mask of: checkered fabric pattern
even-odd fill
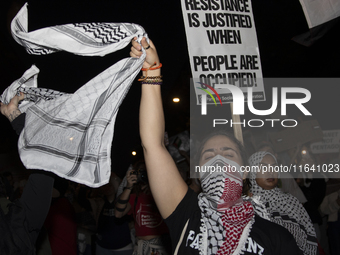
[[[301,203],[292,195],[283,193],[278,187],[270,190],[265,190],[256,183],[256,173],[250,172],[249,177],[252,186],[251,186],[250,192],[259,197],[261,202],[265,204],[270,216],[270,220],[286,228],[294,237],[297,243],[298,247],[302,250],[305,255],[317,254],[318,248],[315,230],[308,214]],[[276,160],[275,156],[268,152],[262,151],[253,154],[249,159],[250,166],[258,166],[262,160],[266,155],[270,155]]]
[[[5,102],[9,100],[20,91],[26,93],[26,102],[22,104],[20,110],[26,112],[26,122],[18,143],[20,157],[26,168],[50,171],[64,178],[93,187],[98,187],[108,183],[111,170],[111,161],[110,157],[115,121],[118,110],[134,79],[140,71],[145,58],[144,48],[142,58],[126,58],[116,63],[82,86],[74,94],[69,94],[38,88],[37,83],[37,77],[39,70],[34,66],[24,74],[22,78],[14,82],[1,96],[1,100]],[[143,28],[139,25],[127,23],[90,23],[68,24],[44,28],[29,32],[27,28],[27,4],[25,4],[12,21],[11,26],[13,38],[20,44],[25,47],[28,53],[41,55],[64,51],[74,54],[85,56],[104,56],[127,46],[136,35],[139,43],[143,36],[147,37]]]

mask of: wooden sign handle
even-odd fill
[[[243,144],[244,144],[243,139],[242,129],[241,124],[238,124],[234,125],[233,123],[233,129],[235,137]],[[240,115],[234,115],[233,112],[233,103],[230,103],[231,112],[232,116],[232,120],[234,124],[236,122],[240,123],[241,122]]]

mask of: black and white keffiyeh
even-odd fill
[[[38,88],[37,83],[38,68],[33,66],[18,80],[5,90],[0,99],[3,103],[8,103],[13,96],[21,91],[27,95],[24,103],[20,105],[20,111],[26,112],[26,121],[24,129],[21,133],[18,144],[20,157],[26,168],[50,171],[64,178],[93,187],[98,187],[108,183],[111,170],[110,152],[114,131],[114,125],[117,112],[134,79],[139,72],[145,59],[145,50],[143,49],[143,55],[139,58],[126,58],[116,63],[88,82],[72,94],[63,93],[47,89]],[[60,51],[86,56],[103,56],[123,48],[130,43],[135,36],[139,42],[143,36],[147,37],[143,28],[139,25],[127,23],[90,23],[68,24],[44,28],[29,32],[27,27],[27,4],[25,4],[12,21],[11,27],[13,38],[31,54],[48,54]]]
[[[254,195],[259,196],[260,201],[264,203],[270,215],[271,221],[285,227],[294,237],[299,248],[307,255],[317,254],[317,247],[318,247],[315,230],[308,214],[301,203],[292,195],[283,193],[278,187],[270,190],[266,190],[259,186],[256,181],[256,172],[251,172],[249,175],[251,186],[250,192]],[[275,156],[268,152],[262,151],[253,154],[249,159],[250,166],[259,166],[261,162],[266,155],[271,155],[276,160]]]

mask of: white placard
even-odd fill
[[[251,0],[234,1],[236,0],[213,0],[209,1],[203,0],[182,0],[182,9],[187,39],[191,68],[195,87],[207,88],[203,83],[207,84],[215,88],[224,86],[220,84],[234,85],[238,87],[246,94],[248,86],[253,88],[253,101],[264,101],[265,99],[260,56],[251,3]],[[230,97],[230,93],[225,94],[222,90],[215,89],[222,99]],[[196,89],[196,95],[202,94],[202,90]],[[222,103],[228,103],[231,102],[227,100]]]
[[[335,153],[339,152],[340,144],[340,130],[326,130],[328,131],[323,131],[323,141],[321,142],[312,143],[310,146],[311,148],[311,152],[315,154],[328,153]]]
[[[309,28],[311,28],[319,25],[331,20],[340,16],[340,1],[338,0],[300,0]]]

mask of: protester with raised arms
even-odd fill
[[[174,254],[301,254],[293,237],[287,230],[258,216],[266,217],[266,212],[258,210],[262,207],[249,198],[243,199],[241,196],[243,183],[241,171],[231,172],[200,173],[202,192],[198,195],[188,188],[177,169],[176,165],[163,143],[165,126],[161,96],[161,74],[160,63],[155,46],[151,41],[147,42],[144,37],[140,44],[133,40],[130,56],[139,58],[145,49],[147,55],[143,67],[142,95],[140,109],[140,132],[151,191],[160,212],[169,227]],[[203,166],[235,167],[237,170],[248,161],[242,145],[236,140],[234,136],[227,133],[215,133],[207,137],[198,151],[196,164]]]

